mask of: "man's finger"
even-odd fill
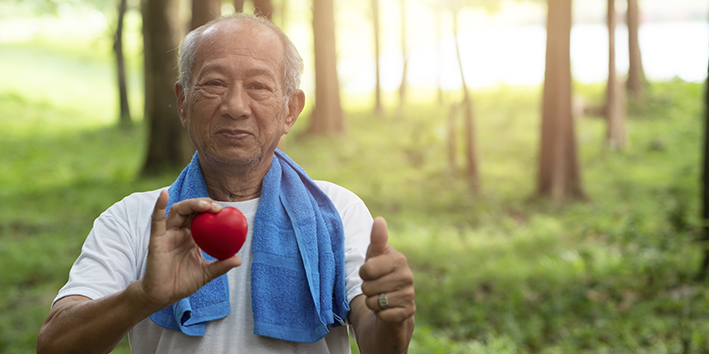
[[[210,279],[214,279],[226,273],[231,269],[240,266],[242,263],[242,259],[238,256],[235,255],[227,259],[221,260],[222,261],[217,260],[210,262],[207,269],[208,276]]]
[[[222,209],[220,205],[208,198],[199,198],[197,199],[189,199],[173,204],[167,218],[167,228],[175,227],[179,228],[188,226],[187,222],[193,214],[207,211],[216,212]]]
[[[160,234],[164,234],[166,229],[165,223],[165,219],[166,207],[168,202],[169,196],[167,190],[161,190],[158,198],[156,201],[154,209],[151,220],[151,232],[153,235]]]
[[[370,296],[365,299],[365,303],[370,310],[377,312],[392,309],[399,307],[408,308],[413,308],[415,304],[414,300],[415,296],[413,287],[407,287],[395,291],[380,293]],[[387,307],[382,309],[380,298],[380,297],[385,296]]]
[[[387,225],[385,219],[381,217],[377,217],[374,221],[372,228],[370,243],[368,248],[366,258],[368,259],[380,255],[384,253],[388,246],[388,234]]]

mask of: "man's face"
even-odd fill
[[[302,109],[303,97],[300,89],[289,101],[284,98],[282,71],[283,47],[277,35],[269,28],[246,21],[224,21],[206,30],[200,42],[189,91],[186,96],[180,83],[176,85],[180,118],[183,126],[187,127],[192,141],[202,157],[221,164],[242,165],[265,162],[264,157],[271,156],[281,136],[287,133]]]

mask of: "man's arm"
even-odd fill
[[[351,310],[348,317],[354,328],[359,348],[363,354],[384,353],[407,353],[409,344],[414,330],[414,316],[416,309],[414,298],[413,275],[407,263],[405,256],[387,244],[388,240],[388,233],[386,223],[383,218],[376,218],[374,222],[371,235],[371,242],[368,248],[365,263],[360,269],[360,275],[363,280],[362,288],[363,294],[356,297],[350,303]],[[380,307],[379,298],[380,294],[385,294],[389,305],[385,308]]]
[[[39,331],[37,353],[109,353],[125,334],[136,324],[148,316],[197,291],[201,286],[241,264],[241,259],[237,256],[221,261],[206,262],[194,241],[188,228],[194,213],[207,211],[216,212],[222,207],[208,199],[192,199],[173,204],[167,219],[164,215],[169,195],[163,189],[157,201],[152,215],[150,240],[145,274],[143,278],[133,282],[125,289],[113,295],[94,300],[81,296],[67,296],[57,301]]]
[[[140,295],[135,282],[129,285],[124,291],[96,300],[92,300],[83,296],[67,296],[57,301],[48,315],[40,330],[37,347],[37,353],[109,353],[133,326],[143,319],[159,309],[154,311],[137,299]]]

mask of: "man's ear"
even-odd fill
[[[185,93],[183,85],[179,81],[176,82],[174,87],[177,100],[177,105],[178,115],[180,118],[181,123],[183,127],[187,127],[187,116],[185,112],[186,108],[186,104]]]
[[[291,128],[304,108],[305,102],[305,95],[302,90],[298,89],[290,96],[288,103],[288,115],[287,115],[284,123],[283,134],[288,134]]]

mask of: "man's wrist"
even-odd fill
[[[133,282],[126,288],[124,294],[129,305],[133,307],[134,311],[143,318],[147,317],[154,313],[159,311],[170,305],[166,305],[159,303],[145,292],[142,286],[142,279]]]
[[[414,327],[414,317],[412,316],[401,322],[387,322],[380,319],[375,312],[370,312],[365,320],[365,321],[370,322],[370,328],[374,329],[371,334],[378,337],[376,341],[381,344],[384,344],[383,348],[388,348],[387,353],[395,353],[399,354],[408,353],[408,349],[411,339]]]

